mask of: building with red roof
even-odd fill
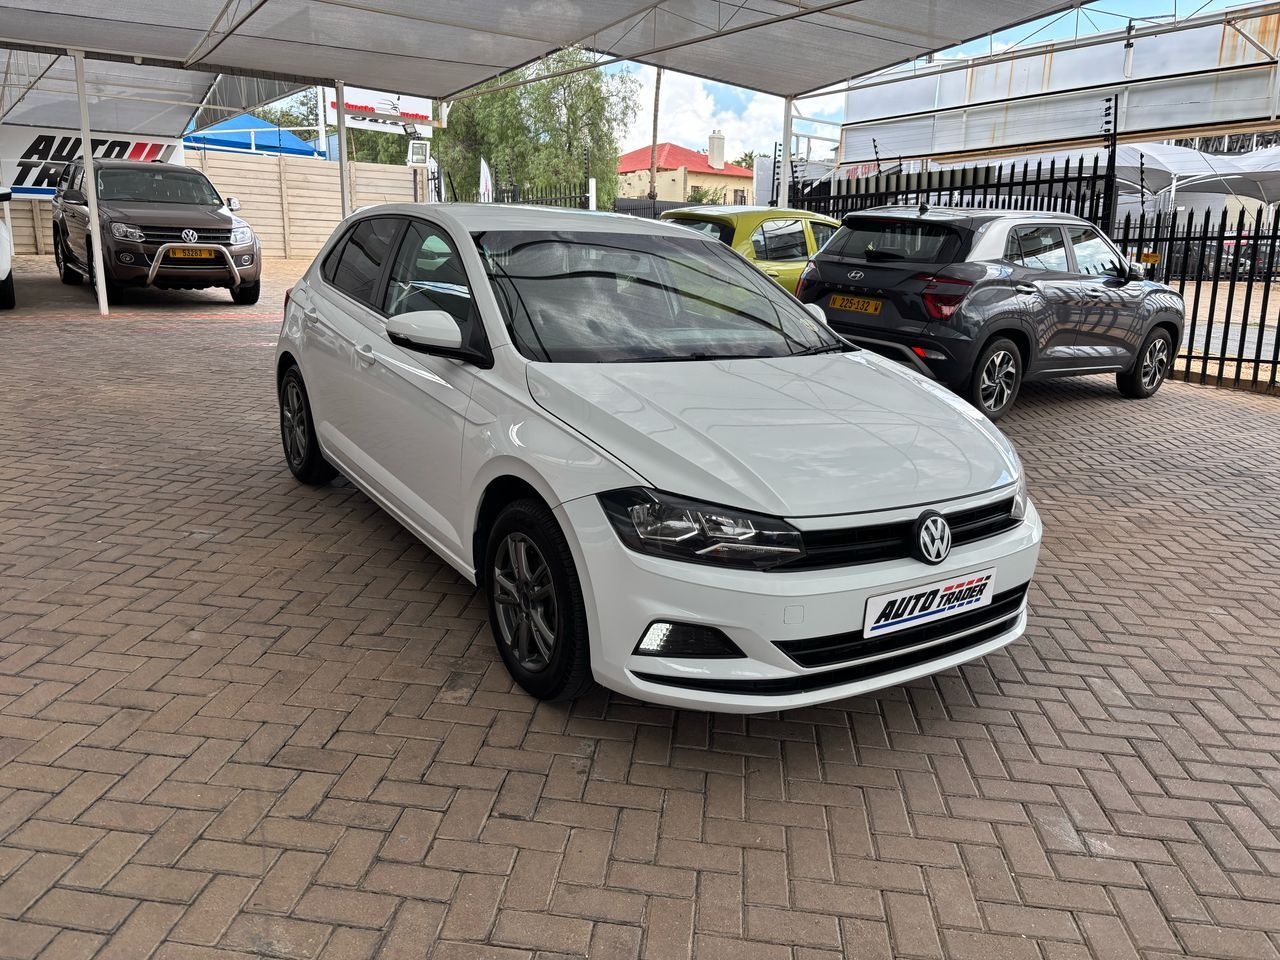
[[[701,188],[705,197],[718,195],[723,203],[752,204],[754,174],[751,169],[724,162],[724,135],[717,130],[710,135],[706,153],[668,142],[659,143],[657,147],[658,174],[657,193],[660,200],[686,201],[692,189]],[[651,161],[651,147],[645,146],[621,155],[618,162],[619,196],[641,198],[648,196]]]

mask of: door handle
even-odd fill
[[[762,272],[764,272],[767,277],[776,278],[780,276],[780,274],[778,271],[766,270]]]
[[[1040,292],[1034,284],[1025,282],[1015,283],[1015,291],[1024,294],[1034,294]]]
[[[312,306],[309,305],[302,308],[302,318],[308,323],[315,324],[319,319],[319,315],[317,310]]]
[[[377,358],[372,345],[368,344],[363,344],[356,348],[356,358],[366,365],[370,365],[376,362]]]

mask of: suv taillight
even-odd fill
[[[810,260],[802,271],[798,280],[795,293],[796,298],[801,298],[807,287],[815,284],[818,273],[818,268],[815,262]]]
[[[914,279],[924,281],[926,285],[921,293],[921,298],[930,320],[943,321],[949,320],[956,312],[973,285],[971,281],[919,273]]]

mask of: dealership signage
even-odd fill
[[[433,101],[425,98],[390,94],[346,86],[344,100],[347,117],[346,124],[349,128],[368,129],[401,134],[406,124],[417,128],[416,136],[429,136],[433,125],[432,115]],[[331,88],[325,88],[326,124],[337,125],[337,104],[335,91]]]
[[[14,197],[43,198],[52,196],[65,164],[81,156],[81,138],[78,132],[60,129],[8,126],[0,126],[0,183],[12,187]],[[182,162],[181,142],[174,139],[105,134],[92,140],[92,153],[95,158],[152,161]]]

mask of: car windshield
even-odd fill
[[[195,171],[175,170],[158,167],[154,169],[140,168],[108,168],[97,171],[99,199],[105,201],[134,201],[212,206],[222,206],[222,200],[207,178]]]
[[[851,349],[781,289],[723,244],[698,238],[636,233],[532,231],[486,231],[473,235],[516,348],[530,360],[573,363],[667,361],[785,356]]]
[[[941,224],[918,221],[881,219],[857,217],[849,218],[824,248],[823,253],[837,256],[869,261],[894,261],[914,263],[942,263],[954,259],[959,240],[958,234],[950,228]]]

